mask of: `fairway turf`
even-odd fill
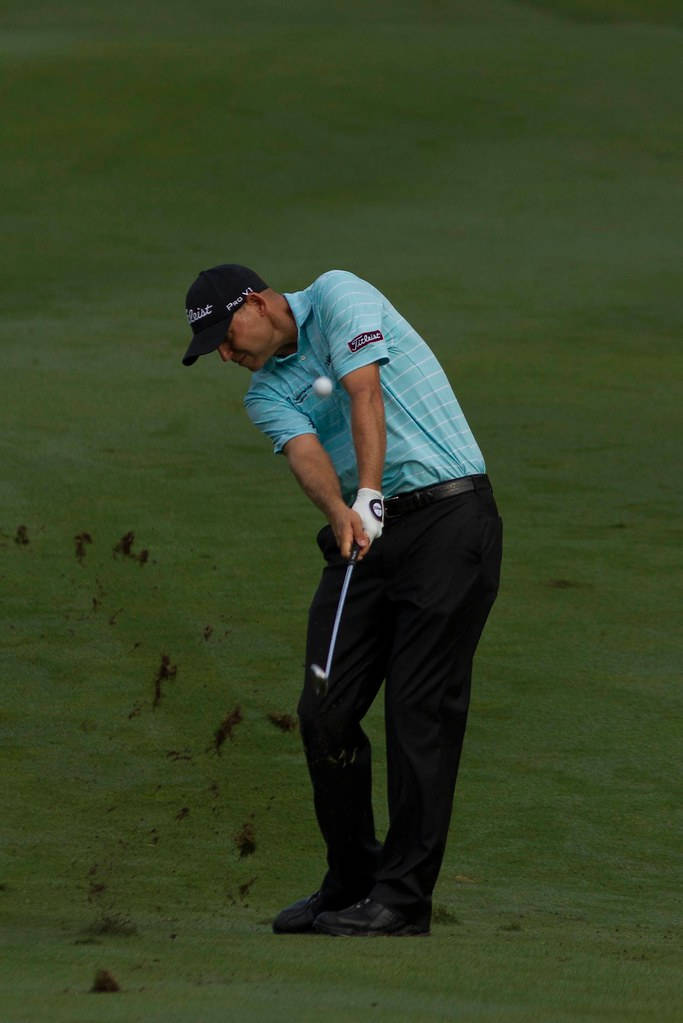
[[[667,1023],[680,1019],[681,423],[681,18],[679,6],[662,0],[333,4],[256,2],[247,12],[211,2],[108,5],[6,4],[0,17],[6,147],[0,171],[7,259],[3,277],[0,524],[3,818],[0,863],[0,1023],[218,1023],[223,1020],[612,1021]],[[268,715],[294,715],[303,673],[305,615],[321,566],[314,536],[322,521],[243,413],[247,374],[208,357],[186,370],[183,293],[200,268],[233,259],[253,265],[277,290],[296,290],[332,266],[350,269],[378,285],[437,350],[483,449],[506,525],[503,585],[475,662],[472,711],[430,939],[359,942],[271,934],[275,912],[319,885],[323,859],[298,732],[280,729]],[[375,753],[378,826],[386,827],[381,707],[367,717]],[[112,971],[120,993],[89,993],[98,969]]]

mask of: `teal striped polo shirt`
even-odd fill
[[[386,413],[387,448],[382,486],[386,497],[468,475],[486,472],[483,457],[445,374],[429,346],[376,288],[348,271],[332,270],[319,277],[305,290],[285,295],[298,327],[297,351],[289,356],[272,358],[254,376],[243,402],[253,423],[271,438],[276,453],[281,452],[288,441],[301,434],[315,434],[329,454],[339,477],[344,500],[352,503],[358,487],[356,458],[352,439],[350,398],[340,382],[347,373],[371,363],[378,363]],[[334,388],[330,397],[318,397],[311,388],[315,379],[323,375],[331,378]]]

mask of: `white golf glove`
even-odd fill
[[[368,488],[360,488],[352,508],[360,517],[366,534],[371,543],[381,536],[383,530],[384,516],[384,502],[382,493]]]

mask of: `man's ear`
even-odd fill
[[[258,292],[250,292],[245,298],[245,304],[248,304],[252,306],[254,311],[259,315],[265,315],[267,308],[267,303],[263,295]]]

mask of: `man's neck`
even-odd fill
[[[276,309],[276,315],[275,322],[282,339],[282,343],[275,353],[276,357],[285,357],[295,353],[298,347],[298,327],[290,306],[284,296],[279,294]]]

